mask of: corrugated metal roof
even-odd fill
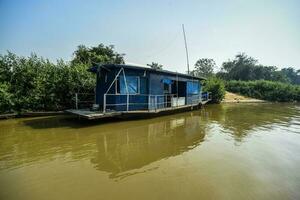
[[[156,72],[164,74],[173,75],[177,75],[182,77],[186,77],[201,80],[206,80],[206,78],[202,77],[196,77],[191,75],[175,72],[170,71],[166,70],[162,70],[145,67],[137,66],[133,65],[119,64],[99,64],[101,65],[96,65],[92,67],[91,67],[89,71],[94,72],[96,72],[99,67],[103,67],[108,69],[111,68],[120,68],[129,69],[142,70]]]

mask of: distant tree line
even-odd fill
[[[221,101],[224,96],[221,95],[225,93],[225,89],[229,91],[239,93],[251,97],[273,101],[281,101],[285,102],[290,101],[300,101],[300,70],[297,70],[291,67],[285,68],[279,70],[276,66],[266,66],[259,64],[257,60],[243,53],[241,53],[236,55],[234,59],[223,63],[220,71],[214,72],[216,65],[213,59],[202,58],[197,61],[192,72],[191,73],[196,76],[203,76],[208,78],[207,82],[209,87],[215,84],[220,89],[213,92],[215,96],[215,102]],[[224,90],[220,88],[225,88]]]

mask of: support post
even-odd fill
[[[157,108],[157,95],[155,95],[155,112]]]
[[[75,93],[75,101],[76,111],[78,108],[78,93]]]
[[[126,108],[128,112],[129,110],[129,94],[127,92],[127,108]]]
[[[148,112],[150,109],[150,100],[151,96],[149,94],[148,96]]]
[[[106,94],[104,94],[104,95],[103,99],[104,97],[103,104],[103,113],[106,113]]]

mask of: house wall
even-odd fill
[[[199,93],[201,88],[199,80],[194,80],[179,76],[167,75],[163,73],[157,72],[151,72],[143,70],[128,69],[124,69],[126,77],[131,76],[136,76],[140,78],[139,93],[141,95],[129,95],[129,99],[130,103],[136,103],[129,106],[129,110],[143,110],[148,109],[148,101],[154,103],[154,97],[150,97],[147,95],[164,95],[164,91],[162,79],[167,79],[175,81],[177,80],[180,81],[187,82],[186,87],[183,85],[178,88],[180,90],[187,90],[180,93],[188,95],[190,90],[188,90],[189,82],[194,82],[196,81],[199,85]],[[97,74],[96,98],[96,102],[102,109],[103,105],[103,98],[104,94],[108,89],[118,72],[119,72],[120,68],[110,68],[110,71],[103,70]],[[127,109],[125,104],[127,103],[127,93],[115,96],[111,96],[107,95],[106,104],[120,104],[113,107],[107,106],[107,109],[123,110],[124,111]],[[163,107],[164,97],[157,97],[157,103],[161,103],[162,108]],[[115,83],[113,85],[108,93],[111,94],[116,94],[115,87]],[[120,87],[125,87],[125,82],[120,81]],[[123,72],[121,72],[119,76],[123,76]]]

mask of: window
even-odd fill
[[[163,84],[164,93],[171,93],[171,88],[173,81],[169,79],[164,79],[162,80]]]
[[[187,83],[187,93],[190,94],[199,94],[199,82],[197,81],[190,82],[192,81],[188,82]]]
[[[171,84],[164,83],[164,93],[171,93]]]
[[[131,94],[136,94],[140,93],[140,78],[136,76],[126,76],[126,78],[127,88],[126,87],[125,81],[123,76],[118,77],[118,78],[116,82],[116,93],[121,94],[127,94],[127,90],[128,88],[128,93]]]

